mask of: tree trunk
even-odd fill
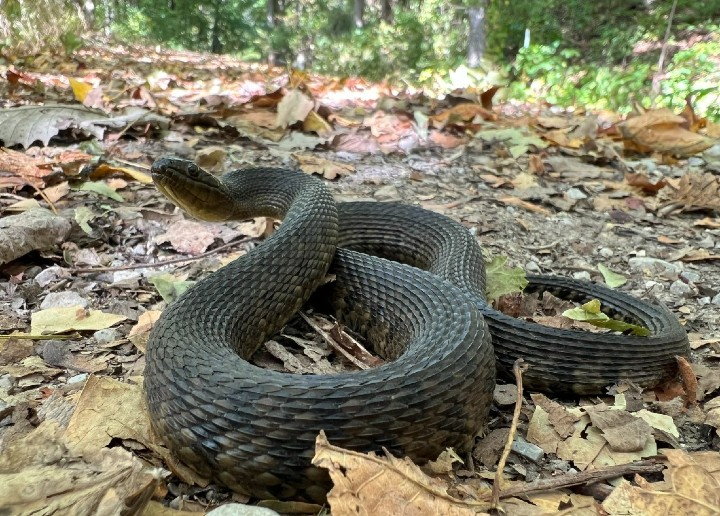
[[[392,9],[391,0],[382,0],[381,13],[381,20],[387,23],[392,23]]]
[[[214,15],[213,23],[211,33],[211,52],[215,54],[222,54],[222,45],[221,41],[219,37],[220,33],[220,12],[221,4],[222,0],[216,0],[215,4]]]
[[[478,67],[482,61],[486,47],[486,14],[487,0],[480,0],[477,4],[468,8],[469,24],[468,51],[467,57],[468,66],[472,68]]]
[[[365,0],[354,0],[354,23],[356,28],[362,28],[364,25],[364,19],[363,21],[365,6]]]

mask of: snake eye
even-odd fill
[[[198,178],[200,175],[200,171],[199,169],[196,165],[192,164],[188,167],[187,171],[191,178]]]

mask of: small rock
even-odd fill
[[[513,442],[511,447],[512,451],[534,462],[539,462],[545,454],[541,448],[524,440],[522,437],[518,436]]]
[[[87,307],[89,303],[88,300],[79,295],[77,292],[71,291],[66,291],[62,292],[51,292],[46,295],[40,306],[42,310],[51,308],[76,306]]]
[[[649,280],[645,282],[645,286],[646,290],[650,291],[657,292],[663,291],[665,287],[664,286],[663,284],[653,280]]]
[[[549,467],[556,471],[560,471],[566,473],[572,468],[567,461],[559,459],[553,459],[548,462]]]
[[[711,300],[709,296],[705,296],[697,300],[698,305],[701,306],[705,306],[711,303]]]
[[[695,289],[690,285],[680,280],[676,280],[670,285],[669,291],[674,295],[681,297],[689,297],[697,293]]]
[[[599,250],[599,253],[602,257],[607,258],[612,257],[614,254],[613,250],[609,248],[605,247],[604,247]]]
[[[666,176],[668,176],[672,173],[672,169],[670,166],[666,165],[658,165],[656,169],[661,173]]]
[[[517,389],[515,385],[505,384],[507,385],[497,385],[495,386],[493,398],[495,403],[500,406],[504,406],[515,405],[517,398]]]
[[[698,247],[707,249],[711,249],[715,247],[715,242],[713,238],[709,235],[708,235],[696,244]]]
[[[542,273],[541,269],[537,263],[537,262],[531,260],[526,263],[524,268],[525,268],[526,273],[537,274]]]
[[[13,379],[10,374],[6,374],[4,375],[0,375],[0,389],[7,389],[11,388],[14,384]]]
[[[649,257],[633,257],[628,260],[630,267],[634,269],[638,269],[651,272],[657,272],[671,276],[677,276],[682,270],[682,266],[671,263],[660,259]]]
[[[86,381],[88,377],[88,373],[83,373],[76,375],[69,378],[66,382],[68,384],[72,384],[84,382]]]
[[[711,302],[712,304],[720,306],[720,293],[719,293],[712,298]]]
[[[107,328],[96,331],[93,335],[98,344],[106,344],[115,341],[117,338],[117,330],[113,328]]]
[[[700,279],[700,274],[697,274],[699,273],[692,271],[686,270],[680,273],[680,279],[681,279],[687,283],[697,283]]]
[[[643,159],[638,162],[640,166],[646,170],[644,171],[650,172],[654,172],[657,168],[657,164],[651,159]]]
[[[705,165],[705,160],[699,157],[695,156],[688,158],[687,162],[689,166],[694,167],[701,167]]]
[[[68,271],[61,268],[57,266],[51,266],[41,272],[35,277],[35,281],[40,287],[44,287],[61,277],[69,277],[70,275]]]
[[[580,271],[572,273],[572,277],[577,280],[588,281],[592,280],[591,279],[591,274],[587,271]]]
[[[387,185],[382,187],[375,191],[373,196],[378,200],[383,201],[398,200],[400,199],[400,195],[396,187],[392,185]]]
[[[571,200],[580,200],[587,199],[588,197],[581,189],[577,188],[569,188],[565,193],[566,197]]]
[[[268,508],[241,504],[237,503],[230,503],[218,507],[206,513],[209,516],[278,516],[280,514]]]

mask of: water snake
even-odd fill
[[[393,203],[354,202],[336,204],[322,182],[303,173],[279,168],[254,168],[232,171],[218,179],[189,161],[166,157],[152,164],[152,176],[158,188],[183,209],[202,219],[219,221],[264,216],[284,219],[278,231],[261,245],[196,284],[161,314],[148,342],[145,388],[152,424],[179,458],[204,476],[211,477],[237,491],[260,497],[323,499],[328,482],[325,473],[310,466],[315,437],[322,428],[333,444],[360,450],[384,448],[420,460],[431,459],[448,446],[467,451],[488,416],[495,379],[495,364],[503,372],[520,356],[531,366],[524,378],[529,387],[560,393],[593,394],[624,378],[648,387],[675,373],[675,356],[688,354],[687,336],[676,318],[664,305],[642,301],[598,285],[550,276],[530,276],[529,290],[549,290],[577,300],[600,299],[609,314],[635,321],[651,329],[650,338],[554,329],[495,313],[484,301],[485,275],[481,250],[473,236],[458,222],[419,207]],[[262,369],[247,362],[248,357],[271,335],[279,330],[313,293],[342,323],[363,334],[388,362],[378,368],[338,375],[290,375]]]

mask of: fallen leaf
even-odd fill
[[[388,454],[384,457],[379,457],[373,453],[365,454],[331,446],[322,431],[316,440],[316,450],[312,463],[329,471],[334,486],[328,494],[328,502],[334,516],[389,514],[441,514],[450,516],[461,515],[476,516],[480,510],[488,509],[490,505],[470,500],[459,500],[448,494],[448,486],[438,479],[427,476],[409,459],[398,459]]]
[[[73,330],[81,331],[92,330],[98,330],[108,328],[128,318],[122,315],[107,313],[97,310],[88,310],[78,305],[76,306],[51,308],[34,312],[31,317],[31,334],[38,335],[67,332]]]

